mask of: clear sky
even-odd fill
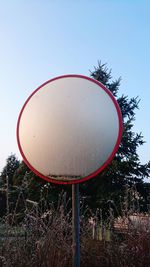
[[[97,66],[98,59],[107,64],[108,68],[112,69],[112,75],[114,79],[122,77],[120,93],[133,97],[138,96],[141,100],[137,113],[134,130],[142,133],[146,142],[139,150],[141,162],[145,163],[150,160],[150,127],[149,123],[150,111],[150,86],[149,82],[150,78],[150,1],[126,0],[35,0],[11,0],[0,1],[0,107],[0,172],[4,166],[6,159],[13,152],[21,159],[16,140],[16,124],[20,110],[27,97],[40,85],[44,82],[59,75],[66,74],[81,74],[89,76],[89,70],[93,70],[93,66]]]

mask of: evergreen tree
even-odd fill
[[[123,131],[121,143],[117,152],[113,160],[103,172],[97,175],[97,177],[88,181],[81,187],[84,194],[89,197],[89,204],[93,203],[92,206],[103,206],[113,201],[117,203],[123,198],[126,186],[127,185],[130,187],[135,186],[140,193],[142,203],[144,198],[146,203],[147,195],[144,194],[145,190],[144,189],[144,178],[148,177],[150,173],[150,162],[146,164],[141,164],[139,158],[137,150],[138,147],[144,144],[143,137],[141,133],[136,133],[133,131],[133,127],[135,119],[135,112],[139,105],[139,101],[138,97],[134,97],[130,99],[126,95],[118,96],[118,94],[121,78],[116,80],[112,80],[111,71],[110,72],[105,64],[101,64],[101,62],[98,62],[98,67],[95,67],[91,73],[91,77],[99,81],[107,87],[112,93],[117,100],[119,104],[122,113],[123,127]]]
[[[18,159],[16,158],[15,154],[11,154],[10,157],[9,155],[6,161],[6,164],[2,171],[1,176],[1,181],[2,185],[6,184],[6,179],[8,176],[8,182],[11,187],[13,184],[13,176],[15,172],[18,168],[20,163]]]
[[[24,189],[25,197],[32,201],[41,202],[41,198],[42,199],[48,203],[56,203],[56,206],[59,199],[59,195],[60,195],[63,189],[64,192],[66,188],[67,190],[67,187],[62,185],[55,185],[51,183],[49,183],[44,180],[40,178],[31,171],[25,163],[26,162],[22,161],[19,166],[17,170],[15,172],[13,178],[13,185],[21,188]]]
[[[18,168],[15,172],[13,176],[13,185],[23,189],[27,198],[34,201],[38,201],[40,197],[40,192],[41,186],[45,184],[44,180],[41,179],[32,172],[25,163],[26,162],[22,161],[19,166]]]

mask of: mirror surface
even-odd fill
[[[56,78],[49,81],[40,87],[28,98],[20,114],[18,122],[17,135],[19,147],[24,160],[31,169],[41,177],[47,180],[57,181],[71,183],[77,180],[79,181],[88,176],[90,177],[94,176],[94,172],[100,171],[103,167],[105,163],[111,160],[118,147],[121,136],[121,117],[119,108],[116,101],[107,89],[99,83],[87,77],[76,75],[70,75]]]

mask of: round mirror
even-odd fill
[[[48,81],[35,90],[27,100],[22,109],[18,120],[17,129],[17,137],[19,148],[25,162],[32,171],[40,177],[50,182],[67,184],[82,182],[93,177],[105,168],[112,159],[116,152],[120,143],[122,131],[122,126],[121,113],[118,105],[115,99],[109,90],[105,88],[102,84],[95,80],[81,75],[64,75],[66,76],[57,77]]]

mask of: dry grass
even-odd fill
[[[8,225],[0,233],[0,267],[72,267],[72,233],[71,210],[69,213],[66,208],[67,204],[62,203],[55,209],[53,206],[49,207],[46,213],[44,213],[40,210],[34,209],[26,210],[25,218],[21,225],[16,227]],[[133,225],[125,229],[121,229],[119,233],[115,231],[112,227],[109,231],[110,238],[106,238],[106,235],[93,235],[93,227],[89,222],[86,212],[84,210],[84,214],[81,214],[81,267],[145,267],[150,266],[150,231],[149,227],[145,228],[138,228]],[[99,233],[103,229],[103,234],[108,229],[109,224],[103,224],[97,217],[95,228],[96,233]]]

